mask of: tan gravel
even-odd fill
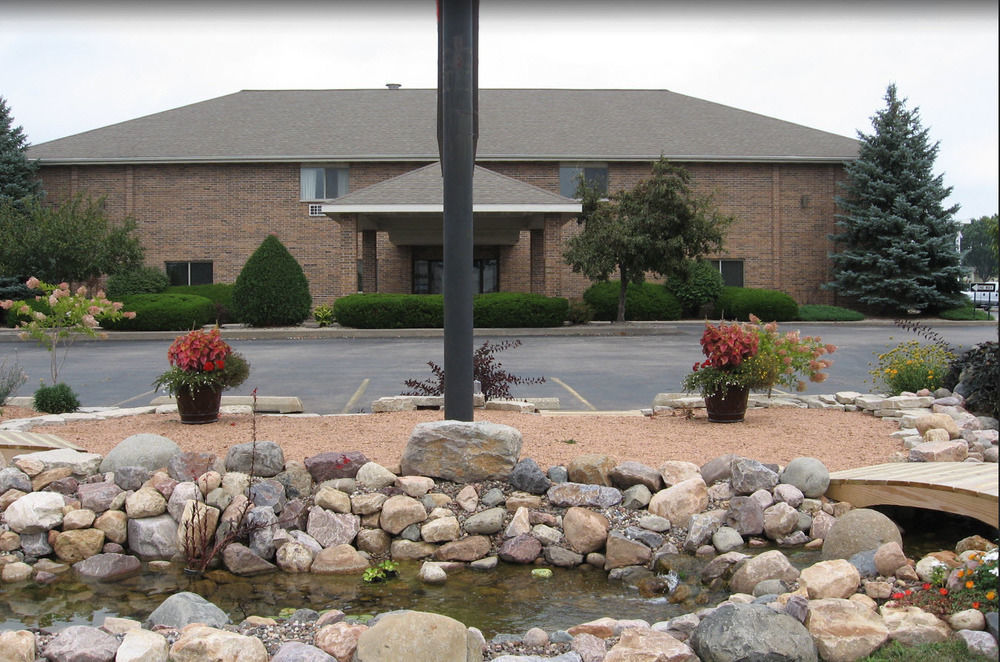
[[[521,457],[532,457],[542,468],[566,463],[577,455],[592,453],[608,454],[619,461],[635,460],[657,468],[664,460],[683,460],[701,464],[724,453],[734,453],[764,462],[783,464],[798,456],[813,456],[823,461],[831,471],[886,462],[901,444],[888,436],[897,429],[896,424],[859,413],[800,409],[750,409],[743,424],[709,424],[702,409],[691,419],[663,414],[652,417],[589,415],[564,415],[554,416],[478,410],[475,418],[513,426],[521,432],[524,440]],[[435,411],[308,417],[256,416],[257,439],[278,442],[289,460],[297,460],[326,451],[361,451],[371,460],[391,468],[397,466],[411,430],[419,422],[441,420],[444,413]],[[127,436],[142,432],[164,435],[186,450],[207,451],[223,457],[231,445],[252,440],[252,423],[250,415],[223,415],[218,423],[203,425],[181,425],[176,414],[149,414],[122,418],[33,428],[34,432],[53,434],[95,453],[105,454]],[[33,415],[32,411],[6,406],[2,419]]]

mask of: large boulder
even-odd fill
[[[361,466],[368,462],[367,456],[358,451],[341,452],[330,451],[306,458],[303,464],[316,484],[332,479],[347,478],[354,478]]]
[[[668,519],[673,525],[686,528],[689,517],[701,512],[707,508],[709,502],[706,482],[700,477],[695,477],[680,482],[653,495],[648,507],[650,513]]]
[[[516,464],[508,480],[515,489],[533,494],[543,494],[548,490],[551,485],[551,481],[532,458],[524,458]]]
[[[690,644],[702,662],[735,662],[745,660],[772,660],[808,662],[817,662],[816,648],[808,631],[800,622],[788,615],[776,612],[767,606],[754,604],[727,604],[717,609],[703,619],[691,634]]]
[[[269,656],[263,642],[257,638],[206,626],[197,626],[185,629],[170,649],[169,658],[172,662],[202,662],[206,660],[238,660],[242,662],[268,662]]]
[[[602,548],[607,540],[610,522],[603,514],[581,507],[571,507],[566,512],[563,518],[563,529],[566,540],[572,550],[581,554],[585,554],[596,551]]]
[[[800,573],[789,561],[785,555],[779,550],[772,550],[750,558],[737,568],[732,577],[730,587],[733,592],[752,594],[754,588],[759,582],[770,579],[777,579],[789,583],[798,579]]]
[[[852,510],[838,518],[824,540],[822,551],[822,560],[841,559],[850,559],[854,554],[876,549],[888,542],[895,542],[901,546],[902,540],[898,527],[886,516],[876,510],[860,508]]]
[[[71,626],[64,629],[44,646],[43,651],[45,659],[52,660],[113,660],[119,644],[114,636],[98,628],[89,626]],[[85,650],[87,657],[83,658],[79,655]]]
[[[645,628],[628,628],[623,631],[619,640],[603,658],[604,662],[634,662],[640,660],[652,660],[666,662],[698,662],[698,658],[689,646],[667,633]]]
[[[46,532],[61,525],[64,517],[63,509],[66,504],[62,495],[54,492],[32,492],[20,497],[8,506],[4,513],[4,518],[10,529],[20,534],[30,534]]]
[[[582,454],[572,459],[566,466],[569,481],[577,483],[608,486],[612,485],[610,474],[615,466],[615,460],[609,456],[601,454]]]
[[[817,498],[825,494],[830,482],[829,470],[819,459],[808,457],[799,457],[790,461],[780,475],[780,482],[792,485],[800,490],[805,497]]]
[[[230,618],[218,607],[199,595],[191,592],[181,592],[172,595],[165,599],[150,615],[146,623],[147,629],[159,625],[169,626],[180,629],[191,623],[200,623],[211,626],[221,626],[230,623]]]
[[[237,444],[230,448],[225,459],[225,467],[227,472],[234,471],[262,477],[272,477],[283,471],[285,462],[283,452],[280,446],[272,441],[257,441]]]
[[[182,452],[180,447],[170,439],[160,435],[148,433],[139,433],[128,437],[115,446],[100,462],[99,469],[100,473],[114,472],[123,467],[130,466],[139,466],[151,471],[166,467],[173,456]]]
[[[480,662],[483,658],[481,646],[462,623],[446,616],[418,611],[390,612],[378,618],[377,622],[359,637],[354,658],[357,662],[397,662],[404,660],[411,662]]]
[[[401,461],[402,474],[427,476],[462,483],[508,478],[518,460],[522,444],[521,433],[513,427],[487,422],[467,422],[447,420],[417,424],[412,432]]]
[[[856,592],[860,584],[861,579],[858,569],[848,561],[840,559],[819,562],[802,570],[799,577],[799,584],[801,588],[805,588],[809,599],[838,598],[847,599]]]
[[[815,642],[821,657],[827,662],[851,662],[868,655],[885,643],[888,637],[888,629],[878,614],[868,607],[856,601],[837,598],[827,598],[809,601],[805,625]]]

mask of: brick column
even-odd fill
[[[357,293],[357,267],[358,251],[357,244],[358,224],[356,215],[338,215],[336,219],[339,226],[339,249],[335,258],[336,268],[336,274],[335,293],[337,297]]]
[[[562,234],[561,230],[567,219],[555,214],[547,214],[544,221],[544,288],[539,292],[547,296],[563,296],[562,289],[561,274],[565,263],[563,257]]]
[[[371,230],[361,232],[362,238],[362,292],[378,292],[378,254],[376,240],[376,232]]]

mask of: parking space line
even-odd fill
[[[591,410],[596,411],[596,408],[584,398],[575,390],[557,377],[551,377],[550,379],[564,388],[574,397],[580,401],[584,405]]]
[[[365,392],[370,382],[370,378],[365,378],[361,383],[340,413],[345,414],[350,413]]]
[[[119,402],[110,406],[117,407],[122,407],[131,402],[135,400],[153,395],[158,392],[155,390],[150,390],[127,399]]]

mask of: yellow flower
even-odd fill
[[[989,600],[994,600],[996,597],[996,592],[994,591],[990,591],[986,593],[986,599]]]
[[[974,581],[970,580],[969,580],[965,582],[965,588],[970,589],[974,589],[975,585]]]

